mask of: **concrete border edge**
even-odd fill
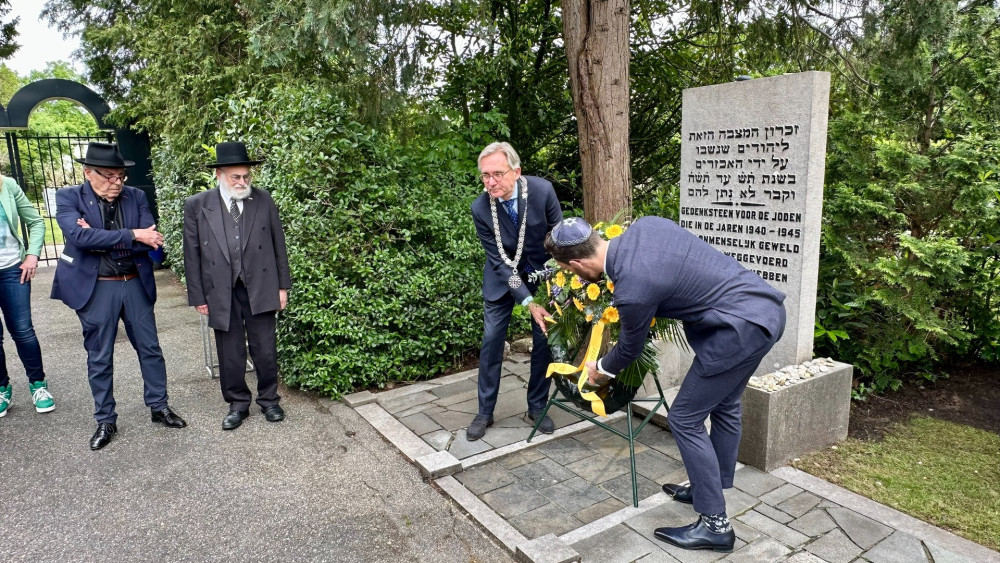
[[[536,433],[531,443],[521,440],[517,442],[465,458],[462,462],[462,469],[466,470],[512,454],[539,446],[551,441],[583,432],[596,427],[592,423],[583,420],[557,429],[553,434],[547,435]],[[625,415],[621,411],[608,416],[604,422],[610,422],[615,421]]]
[[[515,556],[516,560],[523,563],[577,563],[581,561],[581,555],[553,534],[548,534],[529,541],[519,544]]]
[[[445,476],[434,481],[439,487],[473,518],[492,536],[499,541],[512,553],[516,553],[518,545],[527,542],[527,538],[460,483],[454,476]]]
[[[375,428],[380,434],[397,448],[408,459],[412,462],[421,457],[436,452],[433,448],[417,436],[379,405],[375,403],[371,403],[353,409]]]

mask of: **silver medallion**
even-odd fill
[[[515,289],[521,287],[522,281],[520,277],[515,273],[508,279],[508,284],[510,288]]]

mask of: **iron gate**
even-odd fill
[[[46,225],[45,241],[39,260],[40,264],[54,264],[62,249],[62,233],[56,221],[55,191],[62,187],[83,184],[82,165],[74,160],[83,157],[90,141],[114,142],[114,136],[110,131],[87,136],[69,135],[54,136],[34,135],[27,132],[7,131],[6,136],[10,167],[10,175],[18,182],[25,194],[37,207]],[[22,222],[22,236],[28,235]]]

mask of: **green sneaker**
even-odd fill
[[[29,389],[31,393],[33,402],[37,412],[42,413],[53,411],[55,407],[53,398],[47,388],[47,382],[43,381],[37,382],[29,382]]]
[[[11,402],[12,390],[11,384],[9,384],[5,387],[0,387],[0,418],[6,416],[9,406]]]

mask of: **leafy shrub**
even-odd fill
[[[1000,166],[1000,145],[972,134],[932,145],[929,151],[876,129],[855,115],[831,123],[817,311],[816,352],[856,364],[862,377],[855,396],[899,388],[907,375],[933,379],[939,365],[957,359],[996,362],[1000,345],[1000,246],[996,243],[1000,237],[1000,184],[994,171]]]
[[[279,361],[285,382],[335,396],[354,389],[431,376],[452,367],[463,353],[476,347],[481,337],[481,270],[484,257],[471,220],[469,205],[477,194],[474,161],[483,142],[472,133],[455,134],[447,127],[431,141],[405,146],[354,121],[350,110],[329,91],[316,86],[282,87],[263,97],[238,93],[216,104],[226,126],[216,138],[245,140],[252,154],[265,156],[254,183],[272,193],[284,223],[293,283],[288,308],[278,318]],[[175,270],[180,271],[180,230],[183,198],[211,183],[211,178],[199,172],[210,159],[205,147],[178,150],[167,141],[156,151],[160,207]],[[496,116],[486,115],[479,121],[489,124]]]

